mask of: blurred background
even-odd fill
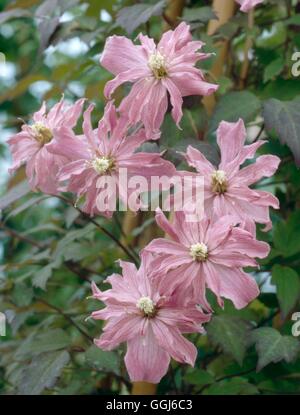
[[[227,301],[224,310],[218,308],[204,336],[190,336],[200,349],[195,370],[172,362],[172,367],[157,389],[160,394],[180,393],[197,394],[300,394],[300,368],[298,330],[292,332],[294,312],[300,311],[300,173],[298,168],[300,157],[300,74],[293,65],[297,63],[296,51],[300,51],[300,2],[291,0],[267,0],[249,15],[241,13],[233,0],[224,2],[199,0],[182,1],[66,0],[0,0],[0,194],[0,310],[6,317],[6,335],[0,337],[0,394],[130,394],[131,386],[123,364],[124,348],[105,353],[92,345],[92,339],[100,335],[101,323],[85,319],[100,305],[89,298],[91,279],[101,285],[104,278],[119,269],[115,261],[119,258],[128,259],[118,245],[98,227],[103,227],[136,255],[143,246],[160,233],[150,212],[137,215],[119,213],[110,221],[100,217],[94,222],[83,216],[69,203],[43,194],[30,192],[23,168],[12,176],[7,173],[11,160],[6,140],[17,131],[46,100],[49,108],[63,96],[70,103],[83,96],[96,103],[95,124],[101,116],[105,103],[103,87],[112,76],[98,63],[106,38],[113,34],[124,35],[134,40],[140,31],[158,40],[163,32],[183,20],[190,24],[195,38],[206,42],[205,51],[216,53],[201,65],[207,79],[220,85],[217,96],[202,101],[198,96],[184,99],[184,115],[180,132],[168,114],[162,128],[162,136],[158,144],[147,143],[142,151],[165,151],[165,157],[174,162],[178,168],[187,168],[178,153],[191,144],[199,149],[215,164],[220,160],[214,135],[220,120],[235,121],[241,116],[247,124],[249,141],[265,137],[268,141],[260,152],[281,156],[282,163],[276,176],[262,181],[256,187],[276,194],[281,203],[280,211],[272,212],[273,230],[264,234],[258,226],[258,238],[270,242],[272,251],[258,271],[249,270],[261,286],[261,296],[244,310],[238,311]],[[116,104],[126,95],[130,86],[125,85],[115,93]],[[223,25],[216,20],[215,7]]]

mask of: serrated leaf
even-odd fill
[[[261,108],[261,103],[259,99],[252,93],[248,91],[236,92],[230,92],[220,98],[220,99],[211,118],[209,125],[209,134],[214,133],[218,127],[221,121],[236,122],[241,118],[243,119],[245,123],[252,121],[256,116],[259,112]]]
[[[90,223],[83,228],[68,232],[65,237],[64,237],[59,241],[53,254],[53,258],[57,259],[63,255],[65,247],[67,246],[74,241],[85,237],[91,233],[95,228],[94,224]]]
[[[85,353],[85,359],[88,366],[95,368],[98,370],[105,370],[110,372],[119,373],[120,363],[119,355],[115,352],[108,351],[104,351],[93,345]]]
[[[58,258],[55,262],[51,262],[47,265],[41,268],[33,274],[33,278],[32,281],[33,286],[37,288],[41,288],[42,290],[46,290],[46,286],[49,279],[51,277],[54,270],[55,269],[59,268],[61,264],[61,262]]]
[[[292,362],[297,356],[300,350],[300,346],[299,341],[295,338],[291,336],[282,336],[280,332],[270,327],[263,327],[257,329],[252,332],[251,336],[252,340],[256,345],[256,350],[258,354],[259,358],[257,365],[257,371],[259,371],[266,366],[271,362],[276,363],[280,361],[284,360],[288,363]]]
[[[43,353],[63,349],[70,345],[70,339],[68,335],[64,330],[60,329],[53,329],[46,332],[36,333],[31,336],[24,341],[19,348],[16,353],[16,357],[25,357],[32,356]]]
[[[18,394],[23,395],[38,395],[42,393],[44,389],[53,387],[56,381],[63,369],[68,363],[70,359],[69,353],[65,351],[61,351],[59,352],[47,353],[33,359],[29,366],[25,368],[20,382],[18,386]]]
[[[249,332],[251,327],[249,323],[242,319],[234,316],[221,315],[213,317],[211,321],[206,326],[208,335],[212,342],[216,345],[220,346],[224,352],[230,355],[241,365],[243,361],[248,343]]]
[[[279,138],[282,144],[287,144],[294,156],[296,164],[300,167],[300,119],[299,115],[300,111],[300,98],[298,97],[291,101],[281,101],[277,99],[272,99],[268,100],[264,103],[263,114],[265,121],[266,129],[269,131],[275,131]]]
[[[272,270],[272,282],[276,285],[277,291],[277,295],[283,315],[286,317],[291,310],[293,309],[300,297],[300,280],[298,274],[294,270],[290,268],[285,266],[275,265]]]
[[[146,4],[142,3],[127,7],[122,8],[117,15],[116,23],[120,26],[125,29],[128,34],[131,34],[137,27],[146,22],[153,16],[161,15],[163,10],[165,6],[165,0],[157,2],[153,5]]]

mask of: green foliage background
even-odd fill
[[[93,223],[65,201],[29,191],[22,168],[13,178],[8,176],[9,155],[5,140],[25,122],[45,98],[51,106],[60,99],[62,92],[70,102],[84,95],[96,103],[96,114],[99,119],[104,106],[103,87],[111,76],[98,63],[107,35],[122,34],[135,38],[140,30],[158,39],[162,33],[164,2],[146,1],[137,5],[134,1],[65,0],[61,1],[19,0],[12,1],[0,0],[0,50],[6,57],[8,73],[0,73],[0,187],[3,195],[0,200],[1,217],[0,228],[0,310],[7,316],[7,337],[0,337],[0,394],[117,394],[130,392],[130,384],[122,362],[123,350],[104,352],[92,346],[92,339],[101,333],[101,323],[86,319],[100,304],[88,299],[91,279],[101,285],[105,277],[118,269],[115,259],[128,257],[112,239],[102,231],[103,227],[117,239],[133,246],[137,238],[148,232],[153,225],[153,215],[147,215],[125,239],[121,234],[122,214],[118,213],[111,222],[99,217]],[[255,10],[255,27],[249,31],[246,15],[239,12],[212,37],[206,35],[208,21],[213,17],[210,1],[192,0],[185,5],[183,19],[192,25],[194,37],[206,41],[206,51],[218,53],[216,42],[223,39],[229,40],[230,52],[225,73],[218,81],[217,105],[212,115],[207,115],[199,97],[186,98],[181,132],[177,129],[169,115],[164,122],[160,150],[168,150],[165,156],[181,167],[182,163],[176,152],[191,143],[205,153],[211,161],[218,162],[214,131],[221,120],[236,121],[240,116],[246,121],[251,138],[264,137],[269,140],[260,152],[281,156],[282,163],[275,177],[261,181],[256,187],[275,193],[282,203],[280,211],[272,212],[273,230],[265,234],[258,227],[258,237],[269,242],[272,247],[269,257],[261,262],[260,270],[252,272],[262,288],[262,295],[244,310],[238,311],[227,301],[223,311],[215,305],[216,311],[205,336],[190,336],[199,349],[195,370],[173,362],[170,371],[158,387],[158,393],[225,394],[300,394],[300,366],[299,339],[292,336],[292,314],[300,309],[300,173],[295,162],[300,162],[300,80],[291,75],[293,53],[300,50],[300,2],[292,0],[269,0]],[[244,90],[239,89],[239,76],[244,57],[243,50],[248,35],[254,40],[249,72]],[[204,65],[207,77],[213,82],[210,70],[216,57],[212,56]],[[126,87],[118,90],[115,97],[117,103],[126,92]],[[147,145],[146,150],[151,151],[155,145]]]

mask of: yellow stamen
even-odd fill
[[[227,191],[228,183],[227,179],[226,174],[223,170],[217,170],[212,174],[211,179],[211,185],[212,191],[218,193],[222,194],[226,192]]]

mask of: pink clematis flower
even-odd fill
[[[110,218],[116,208],[116,202],[118,198],[127,205],[128,200],[136,189],[128,189],[128,182],[132,176],[141,176],[149,181],[152,176],[173,175],[176,170],[172,163],[162,159],[158,153],[151,153],[135,152],[147,139],[144,129],[140,129],[135,133],[128,135],[129,124],[127,118],[117,116],[113,103],[109,102],[106,107],[103,118],[99,121],[98,128],[93,130],[90,116],[95,106],[91,105],[84,113],[83,129],[84,139],[77,139],[73,132],[69,130],[62,130],[60,139],[52,142],[50,151],[62,157],[67,157],[72,160],[60,169],[59,180],[68,184],[63,189],[78,195],[78,199],[85,195],[84,211],[91,215],[101,214]],[[126,179],[119,173],[126,170]],[[102,206],[98,204],[107,200]]]
[[[257,5],[263,2],[265,0],[236,0],[238,4],[239,3],[241,5],[240,10],[244,12],[248,12]]]
[[[236,221],[231,216],[225,216],[212,220],[204,218],[198,222],[187,222],[186,212],[175,212],[174,223],[170,223],[161,211],[157,209],[156,220],[158,225],[170,236],[171,240],[160,238],[154,240],[145,247],[145,251],[150,252],[156,255],[153,273],[162,279],[162,286],[179,286],[188,288],[193,287],[195,297],[200,305],[210,311],[210,306],[206,299],[205,291],[208,287],[217,297],[219,305],[223,306],[222,296],[231,300],[237,309],[242,308],[259,295],[259,289],[254,279],[242,270],[242,267],[257,267],[256,258],[265,258],[269,252],[269,246],[266,242],[257,241],[250,232],[236,226]]]
[[[53,194],[57,194],[57,173],[60,167],[66,163],[67,158],[54,155],[48,151],[50,143],[53,139],[59,140],[60,132],[62,127],[66,130],[70,131],[74,128],[81,113],[84,102],[84,99],[80,99],[73,105],[67,105],[62,99],[47,114],[45,101],[40,110],[33,115],[33,122],[31,125],[25,124],[22,127],[22,131],[11,137],[8,141],[13,157],[13,164],[9,171],[13,172],[19,168],[22,164],[26,164],[26,174],[33,190],[38,189],[46,193]]]
[[[206,82],[201,71],[195,67],[196,61],[206,59],[209,55],[197,51],[204,45],[201,41],[192,41],[189,25],[183,22],[175,30],[164,33],[157,47],[152,39],[141,34],[138,37],[142,45],[134,45],[131,40],[121,36],[113,36],[108,38],[100,61],[103,67],[113,73],[116,77],[111,81],[107,83],[104,92],[106,97],[110,97],[117,87],[125,82],[130,82],[134,84],[129,94],[121,103],[120,111],[128,114],[130,121],[134,123],[143,122],[147,131],[151,132],[159,130],[168,106],[168,92],[171,100],[173,118],[178,126],[182,116],[182,97],[192,95],[209,95],[216,91],[218,86]]]
[[[101,292],[94,283],[92,284],[93,298],[100,300],[106,304],[106,308],[91,313],[93,318],[107,321],[100,338],[94,341],[99,348],[106,350],[115,349],[121,342],[127,342],[127,352],[125,358],[125,362],[131,381],[145,381],[157,384],[167,371],[171,357],[180,362],[194,365],[197,354],[197,348],[181,334],[184,333],[203,332],[202,323],[209,321],[210,315],[204,313],[186,296],[182,295],[181,289],[170,291],[170,287],[162,289],[160,285],[161,280],[151,278],[151,255],[143,253],[141,266],[138,271],[133,263],[119,261],[123,271],[123,276],[114,274],[107,278],[113,289]]]
[[[279,209],[279,201],[275,196],[268,192],[249,188],[263,177],[271,177],[276,171],[280,162],[278,157],[271,155],[263,155],[257,158],[256,162],[240,169],[245,160],[253,158],[257,149],[266,142],[261,140],[249,145],[244,145],[246,137],[246,130],[243,122],[241,119],[236,123],[221,122],[217,132],[217,141],[221,151],[221,161],[217,169],[198,150],[190,146],[187,148],[186,159],[190,166],[194,167],[200,175],[204,176],[204,200],[205,198],[204,210],[208,216],[211,212],[218,216],[229,215],[235,216],[238,222],[243,222],[248,229],[255,233],[255,222],[266,224],[266,231],[272,226],[269,215],[269,207]]]

